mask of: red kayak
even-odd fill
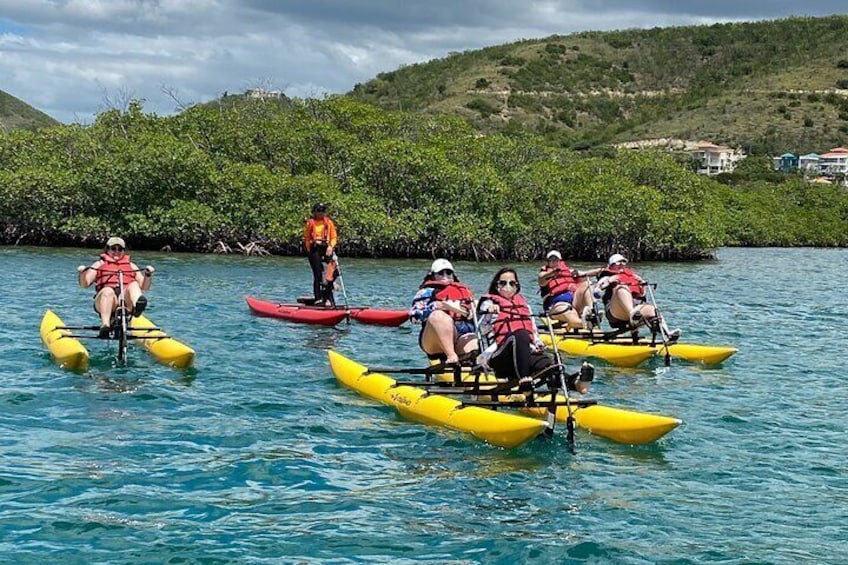
[[[300,304],[284,304],[268,302],[247,296],[245,298],[250,309],[255,313],[262,316],[274,317],[298,323],[317,324],[331,326],[338,324],[348,316],[347,310],[340,306],[333,307],[315,306]],[[365,307],[350,308],[350,318],[362,323],[386,326],[398,326],[402,324],[409,318],[406,310],[390,310]]]
[[[408,318],[408,312],[405,310],[400,310],[380,309],[368,307],[362,307],[360,308],[351,308],[351,318],[359,322],[367,324],[395,327],[402,325]]]

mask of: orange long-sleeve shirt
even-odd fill
[[[324,243],[331,247],[335,248],[337,243],[337,233],[335,223],[327,216],[320,220],[310,217],[305,224],[304,233],[304,241],[307,251],[310,251],[312,247],[315,243]]]

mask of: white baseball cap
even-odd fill
[[[449,261],[441,258],[434,261],[431,266],[430,272],[435,274],[443,270],[447,270],[454,271],[453,265]]]
[[[557,258],[558,260],[562,260],[562,257],[560,253],[556,250],[552,250],[547,253],[546,258],[546,259],[550,259],[553,257]]]
[[[616,253],[609,257],[608,263],[609,267],[617,263],[622,262],[627,263],[628,261],[623,255]]]
[[[122,248],[126,248],[126,245],[123,239],[119,237],[110,237],[106,243],[107,248],[111,247],[115,245],[121,246]]]

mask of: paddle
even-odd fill
[[[658,308],[652,288],[656,284],[646,283],[645,284],[650,301],[654,308],[656,317],[660,326],[659,331],[664,347],[665,353],[664,360],[664,364],[666,367],[670,366],[671,361],[671,357],[669,349],[669,343],[661,325],[663,323],[663,319],[659,308]]]
[[[343,296],[345,305],[346,318],[346,322],[349,326],[350,323],[351,313],[342,274],[339,263],[337,254],[333,253],[332,259],[336,264],[336,270],[338,275]]]

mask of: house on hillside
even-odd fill
[[[821,155],[814,153],[803,155],[797,158],[797,169],[804,173],[806,177],[814,182],[825,183],[829,184],[835,182],[848,185],[848,148],[842,147],[836,147]],[[775,169],[787,173],[792,171],[792,153],[788,153],[772,158]]]
[[[812,173],[818,173],[819,169],[819,164],[820,156],[815,153],[810,153],[799,157],[799,161],[798,168],[802,171]]]
[[[704,141],[694,141],[671,138],[661,138],[659,139],[641,140],[616,144],[615,147],[619,149],[664,149],[671,152],[687,152],[698,162],[698,174],[715,175],[733,171],[737,162],[747,157],[742,151]]]
[[[788,173],[799,168],[800,158],[791,153],[784,153],[783,155],[773,158],[774,168],[783,172]]]
[[[702,141],[687,149],[699,164],[698,173],[712,176],[733,171],[736,163],[746,157],[744,153],[725,146],[720,146],[706,141]]]
[[[831,148],[829,152],[820,155],[819,164],[819,170],[822,175],[832,178],[842,180],[848,177],[848,148],[842,147]]]
[[[281,90],[277,90],[267,89],[259,87],[254,88],[250,88],[245,91],[245,95],[250,98],[261,99],[259,100],[276,99],[280,99],[284,96]]]

